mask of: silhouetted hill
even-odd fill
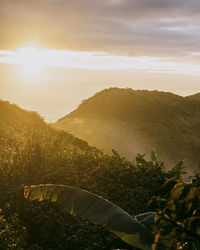
[[[102,149],[109,153],[114,148],[129,159],[133,159],[137,153],[148,153],[153,149],[157,152],[159,157],[169,165],[183,159],[190,172],[192,172],[198,168],[200,161],[200,99],[196,98],[200,95],[188,97],[183,97],[170,93],[166,92],[126,89],[110,88],[102,91],[96,94],[90,98],[82,102],[79,107],[68,115],[56,122],[55,127],[66,130],[82,139],[87,140],[90,144]]]
[[[21,108],[14,104],[12,104],[7,101],[0,100],[0,135],[6,134],[15,135],[19,135],[25,131],[23,130],[25,130],[31,127],[38,126],[44,126],[45,122],[43,120],[36,112],[32,112],[21,109]]]
[[[52,145],[59,140],[60,147],[65,147],[65,149],[70,149],[69,151],[73,150],[83,151],[94,150],[94,148],[89,146],[87,142],[77,138],[67,132],[57,131],[45,122],[36,112],[32,111],[27,111],[21,108],[14,104],[12,104],[7,101],[0,100],[0,139],[1,143],[0,148],[3,147],[4,142],[8,140],[19,143],[23,141],[26,136],[32,134],[32,135],[37,134],[38,137],[41,136],[41,140],[43,139],[47,142]]]
[[[185,98],[192,100],[200,101],[200,93],[196,93],[196,94],[188,96]]]

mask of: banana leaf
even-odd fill
[[[95,224],[101,225],[105,227],[110,231],[119,237],[128,244],[141,249],[148,250],[152,249],[152,245],[154,242],[154,238],[152,233],[143,225],[141,223],[119,207],[111,202],[101,197],[87,191],[77,188],[69,186],[49,184],[40,184],[42,185],[24,186],[24,195],[26,199],[33,200],[37,200],[39,201],[46,200],[59,203],[66,211],[72,215],[82,217]],[[159,249],[163,249],[162,247]]]

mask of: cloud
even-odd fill
[[[93,51],[104,51],[121,55],[160,56],[178,56],[187,54],[192,51],[199,52],[200,33],[199,28],[200,19],[199,15],[200,7],[200,2],[196,0],[105,0],[21,0],[5,0],[0,2],[0,23],[1,27],[0,34],[1,39],[0,46],[2,49],[20,46],[29,42],[35,41],[49,47],[61,49],[67,49]]]
[[[112,55],[104,53],[94,52],[80,52],[63,50],[47,49],[42,50],[34,48],[26,47],[28,48],[22,48],[15,51],[0,51],[0,63],[16,64],[21,66],[23,68],[34,73],[38,69],[40,70],[47,67],[51,67],[73,69],[83,69],[99,71],[100,70],[131,70],[137,72],[164,73],[171,74],[200,75],[200,65],[194,63],[170,61],[168,58],[150,57],[145,56],[136,57],[126,56]],[[195,56],[199,56],[196,53]]]

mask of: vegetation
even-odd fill
[[[1,210],[0,231],[0,249],[102,249],[114,249],[118,248],[129,249],[135,248],[127,244],[101,226],[95,225],[82,218],[72,216],[66,213],[66,210],[60,204],[54,203],[52,204],[47,201],[38,202],[36,201],[30,202],[23,197],[23,192],[24,186],[36,185],[43,183],[61,184],[86,190],[101,196],[115,204],[132,216],[149,211],[148,202],[152,196],[161,196],[161,187],[170,173],[165,172],[164,164],[157,160],[155,153],[152,153],[152,158],[147,161],[143,155],[137,155],[135,162],[130,162],[123,158],[114,150],[112,156],[108,156],[98,149],[91,147],[85,142],[63,131],[57,131],[47,124],[36,114],[32,112],[23,111],[17,107],[21,114],[18,121],[18,116],[11,115],[15,110],[16,107],[8,103],[2,103],[7,110],[14,110],[9,112],[7,111],[8,116],[2,120],[0,140],[0,206]],[[198,174],[193,181],[198,184]],[[3,114],[5,109],[0,109]],[[13,123],[9,122],[13,119]],[[22,130],[20,126],[24,126]]]
[[[66,116],[56,122],[55,127],[68,131],[82,139],[87,140],[90,144],[102,149],[109,153],[113,147],[122,155],[131,160],[140,152],[148,154],[152,148],[157,152],[160,158],[165,161],[168,168],[181,160],[185,159],[188,174],[192,175],[198,171],[200,160],[200,139],[200,101],[199,94],[188,97],[182,97],[171,93],[155,91],[125,89],[111,88],[101,91],[90,98],[82,102],[78,108]]]
[[[151,250],[151,246],[154,239],[152,234],[141,224],[135,219],[117,206],[101,197],[89,192],[83,190],[68,186],[47,184],[46,185],[42,185],[30,186],[25,186],[24,192],[24,196],[30,200],[40,200],[38,201],[46,200],[52,202],[56,202],[60,204],[66,211],[72,215],[77,216],[75,215],[85,218],[93,223],[102,225],[112,232],[118,236],[124,241],[133,246],[135,246],[145,250]]]
[[[191,182],[186,184],[182,181],[176,181],[173,179],[168,179],[162,187],[162,191],[164,191],[164,197],[156,196],[152,197],[149,204],[157,212],[149,212],[132,217],[121,209],[110,202],[100,197],[86,191],[67,186],[59,185],[41,185],[25,187],[25,197],[31,200],[47,200],[53,202],[58,202],[69,213],[75,216],[81,216],[94,223],[103,225],[130,245],[138,247],[142,249],[154,249],[158,250],[171,249],[183,249],[194,250],[200,248],[200,216],[200,188]]]
[[[154,223],[152,223],[151,227],[153,230],[155,237],[155,242],[154,246],[156,250],[157,243],[161,241],[165,245],[170,249],[184,249],[191,250],[200,249],[200,194],[200,190],[198,186],[191,182],[185,183],[182,181],[178,181],[178,182],[173,179],[169,179],[162,188],[164,192],[161,196],[156,196],[152,197],[149,203],[151,209],[155,209],[156,213],[154,216]]]

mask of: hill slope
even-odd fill
[[[36,126],[44,126],[44,122],[40,116],[35,112],[32,112],[21,109],[21,108],[14,104],[11,104],[7,101],[0,100],[0,135],[7,134],[14,135],[20,135],[26,129]]]
[[[188,96],[185,98],[188,99],[193,100],[200,101],[200,93],[196,93],[196,94]]]
[[[104,228],[89,224],[84,220],[70,216],[57,205],[43,202],[39,203],[34,203],[28,202],[23,197],[23,189],[24,185],[47,183],[70,185],[88,190],[110,200],[133,215],[142,212],[148,211],[147,203],[151,196],[157,194],[167,175],[163,172],[162,163],[153,161],[147,162],[143,158],[138,156],[136,166],[122,158],[115,153],[112,157],[104,154],[99,150],[88,145],[87,142],[80,140],[64,131],[60,131],[53,128],[47,124],[35,113],[25,111],[14,105],[7,102],[1,102],[0,117],[1,124],[0,145],[0,214],[1,218],[0,225],[0,249],[12,249],[14,244],[16,249],[119,249],[133,249],[119,239],[108,232]]]
[[[59,148],[63,150],[63,148],[68,151],[69,155],[72,152],[83,153],[97,151],[99,151],[93,147],[90,147],[87,142],[77,138],[67,132],[57,131],[49,125],[35,112],[25,110],[17,106],[6,101],[0,100],[0,159],[1,161],[1,156],[5,154],[5,151],[1,149],[7,147],[8,152],[13,150],[13,145],[23,145],[25,140],[26,141],[30,139],[30,144],[34,143],[43,144],[43,148],[46,145],[52,146],[53,149],[57,143],[57,151],[59,151]],[[34,141],[35,142],[31,141],[34,137]]]
[[[174,164],[180,160],[185,159],[185,163],[188,167],[189,173],[196,172],[200,162],[200,100],[191,96],[186,98],[170,93],[154,91],[139,90],[111,88],[102,91],[96,94],[87,100],[83,101],[79,107],[68,115],[57,121],[54,127],[66,130],[82,139],[87,140],[90,144],[102,149],[109,153],[114,149],[129,159],[133,159],[137,153],[144,153],[149,154],[152,148],[158,153],[159,157],[169,165]]]

